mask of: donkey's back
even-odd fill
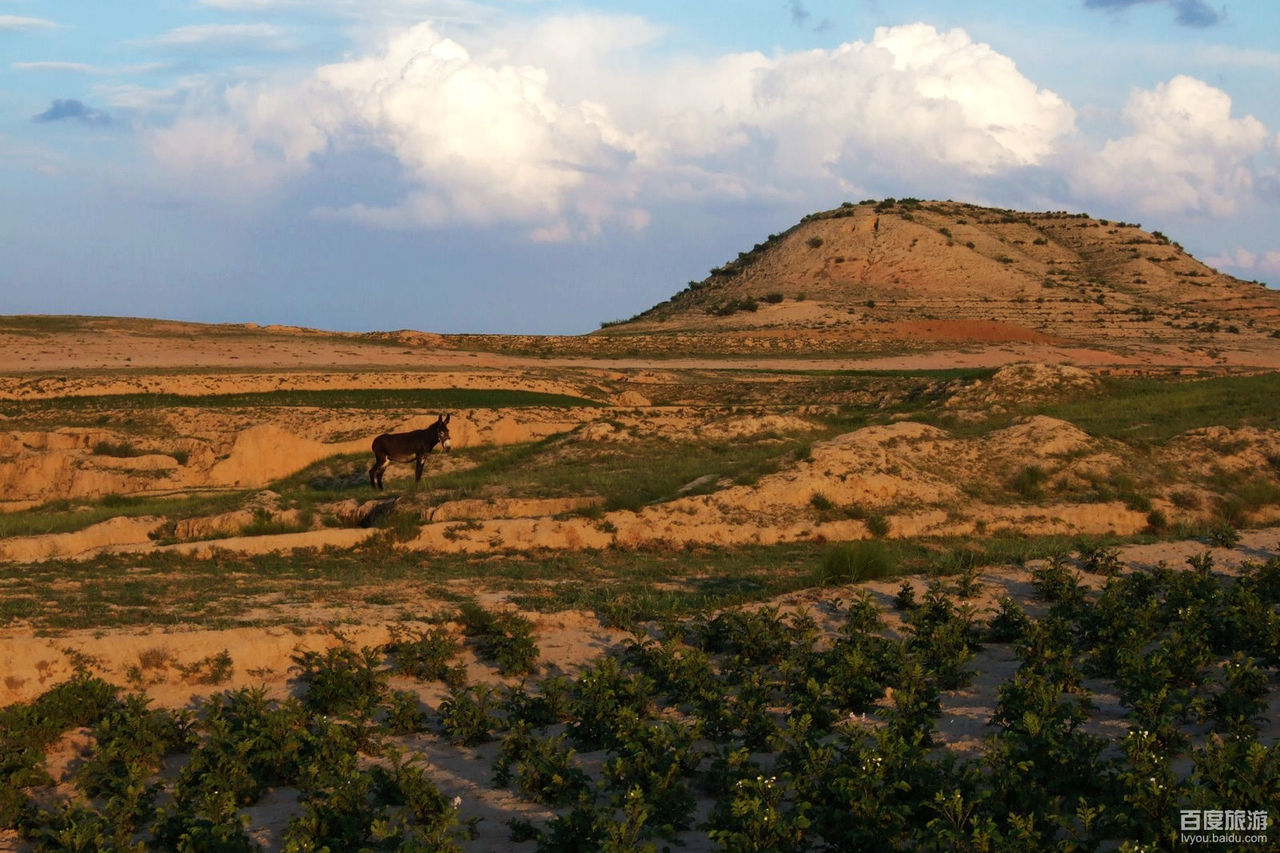
[[[416,458],[420,454],[428,451],[435,443],[427,428],[403,433],[384,433],[373,439],[372,450],[376,459],[380,460],[389,458],[393,461],[406,462]]]
[[[371,486],[378,489],[383,488],[383,475],[390,462],[415,462],[415,485],[421,480],[427,455],[438,443],[446,451],[452,450],[448,426],[451,415],[441,415],[434,424],[424,429],[401,433],[384,433],[374,438],[372,445],[375,461],[369,472]]]

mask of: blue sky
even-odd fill
[[[807,213],[871,197],[947,198],[1021,209],[1081,211],[1162,231],[1202,259],[1236,276],[1280,286],[1280,4],[1253,0],[1047,0],[1040,3],[936,0],[656,0],[643,4],[604,0],[147,0],[0,0],[0,313],[116,314],[218,322],[286,323],[353,331],[408,328],[445,332],[581,333],[641,311]]]

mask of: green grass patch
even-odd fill
[[[169,393],[73,396],[34,400],[0,402],[0,413],[13,417],[49,412],[141,411],[181,407],[204,408],[266,408],[311,407],[330,409],[422,409],[437,411],[478,408],[543,407],[557,408],[600,407],[603,403],[577,396],[505,389],[335,389],[331,390],[283,390],[264,392],[203,395],[185,395]]]
[[[219,553],[203,559],[181,554],[105,555],[89,560],[0,565],[0,583],[6,604],[0,607],[0,626],[24,619],[39,632],[179,624],[219,627],[315,624],[317,608],[338,618],[342,605],[393,592],[405,606],[406,619],[429,619],[442,603],[471,601],[477,590],[503,590],[520,609],[547,612],[587,609],[612,626],[630,627],[645,620],[661,620],[769,599],[823,583],[855,582],[869,573],[825,564],[834,549],[816,542],[730,548],[663,549],[485,555],[407,553],[377,542],[365,548],[254,555]],[[1157,537],[1000,537],[945,540],[881,540],[851,544],[876,574],[950,574],[958,551],[972,552],[974,565],[1014,564],[1127,541],[1154,542]],[[1172,534],[1185,537],[1205,533],[1179,529]]]
[[[896,567],[893,554],[883,541],[875,539],[838,544],[829,548],[823,556],[821,566],[816,578],[818,585],[838,585],[879,579],[893,575]]]
[[[104,321],[109,321],[114,318],[71,315],[10,315],[0,317],[0,332],[21,335],[39,336],[56,333],[77,332],[86,331]]]
[[[1127,379],[1105,379],[1101,392],[1036,408],[1035,412],[1068,421],[1094,436],[1159,443],[1192,429],[1214,426],[1236,428],[1247,425],[1265,429],[1280,428],[1280,373],[1267,373],[1250,376],[1227,376],[1193,380]]]
[[[784,460],[808,452],[809,436],[762,436],[732,441],[678,444],[655,438],[604,446],[567,443],[561,435],[536,442],[512,446],[463,449],[475,464],[466,469],[424,477],[420,489],[441,493],[442,499],[494,496],[533,498],[598,496],[604,499],[604,510],[635,509],[684,494],[712,492],[722,480],[743,485],[780,469]]]
[[[246,493],[236,492],[213,495],[185,496],[158,496],[108,495],[93,501],[58,500],[17,512],[0,514],[0,538],[73,532],[113,518],[123,517],[162,516],[172,519],[186,518],[220,513],[236,509],[243,503]]]

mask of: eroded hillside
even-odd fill
[[[1189,357],[1222,357],[1228,352],[1265,347],[1280,331],[1280,295],[1259,284],[1240,281],[1205,266],[1164,235],[1135,225],[1064,213],[1025,213],[956,203],[884,200],[812,215],[784,233],[775,234],[661,304],[602,333],[610,337],[660,333],[734,336],[736,346],[785,352],[894,347],[943,347],[961,343],[1012,342],[1069,345],[1121,354],[1168,348]]]

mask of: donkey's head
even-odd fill
[[[448,424],[452,414],[441,414],[431,429],[435,430],[437,441],[446,452],[451,450],[451,439]]]

